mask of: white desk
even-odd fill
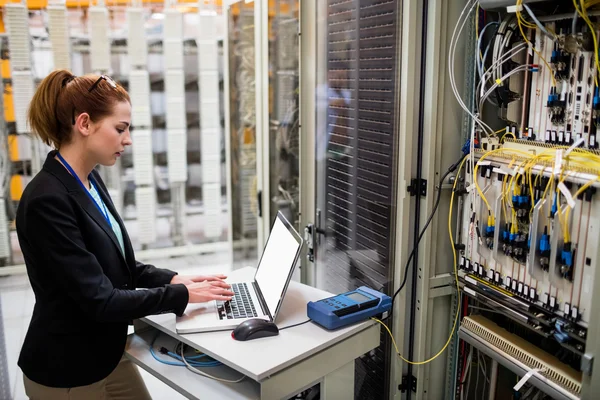
[[[380,326],[371,320],[335,331],[328,331],[311,322],[281,331],[278,336],[264,338],[243,342],[233,340],[230,331],[179,335],[175,330],[175,315],[163,314],[136,321],[136,332],[129,337],[126,353],[132,361],[190,399],[286,399],[316,384],[321,382],[321,399],[354,399],[354,359],[378,347],[380,340]],[[155,360],[149,352],[149,346],[158,333],[155,348],[162,346],[172,349],[180,341],[222,362],[225,366],[204,369],[207,373],[227,379],[238,379],[243,373],[247,378],[240,383],[223,383],[197,375],[181,367],[164,365]],[[280,328],[308,320],[306,309],[307,302],[329,297],[330,293],[291,281],[277,323]],[[243,268],[230,274],[230,280],[252,280],[255,268]]]

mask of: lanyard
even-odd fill
[[[102,204],[102,208],[94,198],[89,191],[84,185],[78,176],[72,168],[64,158],[58,152],[57,155],[60,160],[71,174],[77,181],[99,210],[103,215],[112,230],[112,225],[109,216],[108,212],[104,203],[101,199],[100,203]],[[99,197],[100,195],[93,181],[94,180],[90,177],[88,177],[91,185],[96,191]]]

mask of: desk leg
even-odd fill
[[[353,360],[342,367],[326,375],[323,379],[320,392],[322,400],[348,400],[354,398],[355,361]]]

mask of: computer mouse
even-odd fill
[[[273,336],[278,336],[279,330],[276,324],[272,322],[262,319],[256,318],[247,320],[238,325],[232,333],[232,337],[236,340],[240,341],[244,341]]]

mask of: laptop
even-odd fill
[[[254,318],[261,318],[274,322],[280,309],[303,243],[303,239],[281,212],[278,212],[259,263],[253,280],[246,282],[227,282],[231,285],[231,289],[235,294],[230,302],[214,301],[204,303],[188,304],[183,316],[176,318],[176,332],[182,334],[215,331],[233,329],[243,321]]]

